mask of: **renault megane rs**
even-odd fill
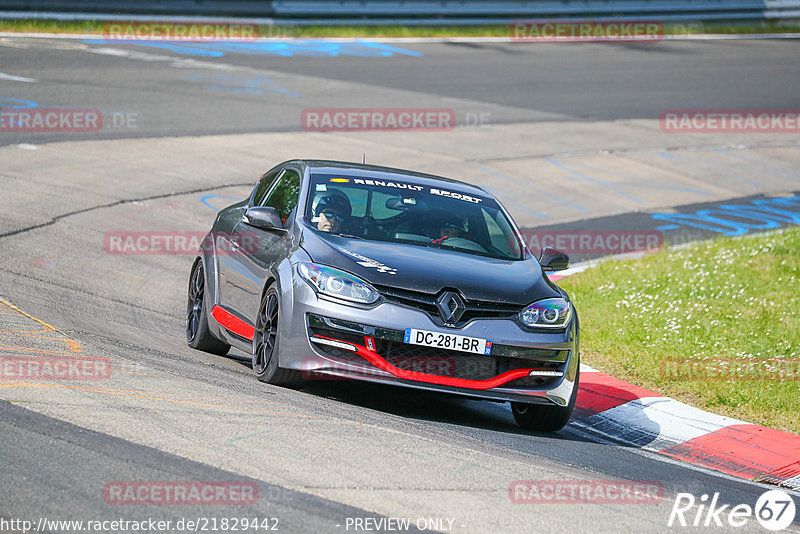
[[[450,179],[386,167],[329,161],[293,160],[279,165],[262,176],[249,197],[220,211],[191,269],[185,337],[192,348],[224,355],[232,345],[252,355],[252,366],[259,381],[288,386],[313,378],[349,378],[511,403],[513,415],[520,426],[538,430],[557,430],[566,425],[576,400],[579,377],[579,326],[577,313],[567,294],[547,278],[547,272],[566,268],[570,261],[562,251],[546,248],[537,259],[531,254],[507,211],[487,190]]]

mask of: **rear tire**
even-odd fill
[[[272,284],[263,296],[256,322],[254,337],[254,346],[252,363],[253,369],[259,381],[280,386],[290,386],[299,384],[301,380],[300,373],[295,370],[281,368],[278,366],[279,360],[279,335],[281,319],[280,304],[276,284]]]
[[[186,337],[188,345],[195,349],[219,355],[224,355],[228,353],[230,345],[214,337],[208,328],[207,301],[205,297],[205,279],[202,259],[198,260],[192,269],[189,282],[186,327]]]
[[[567,424],[575,406],[579,384],[580,364],[578,361],[578,368],[576,375],[573,391],[567,406],[543,405],[539,405],[517,402],[511,402],[512,413],[518,425],[529,430],[540,431],[556,431],[561,429]]]

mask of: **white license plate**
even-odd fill
[[[492,342],[488,340],[479,338],[414,329],[406,329],[405,332],[404,342],[410,344],[433,347],[485,355],[491,355]]]

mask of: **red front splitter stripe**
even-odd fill
[[[479,380],[460,379],[401,369],[392,365],[375,352],[365,347],[352,343],[347,343],[356,347],[358,355],[364,358],[377,367],[401,379],[423,382],[456,387],[462,387],[472,389],[489,389],[500,386],[515,379],[525,377],[534,369],[518,369],[505,372],[491,379]],[[343,341],[322,336],[314,336],[320,338],[327,339],[344,343]]]
[[[254,327],[245,321],[237,317],[219,306],[215,305],[212,309],[211,313],[215,320],[222,326],[228,330],[244,338],[251,340],[254,338]]]

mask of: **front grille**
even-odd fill
[[[454,378],[473,380],[488,380],[506,372],[518,369],[531,369],[564,370],[564,362],[554,361],[538,361],[527,359],[480,355],[390,341],[376,342],[379,354],[391,364],[401,369]],[[547,377],[543,379],[533,379],[527,384],[517,384],[521,386],[533,386],[560,379],[558,377]]]
[[[385,286],[374,286],[388,301],[393,302],[414,308],[424,312],[438,325],[443,325],[436,302],[437,297],[441,292],[437,295]],[[464,299],[466,309],[455,326],[460,327],[476,319],[515,319],[523,306],[505,304],[487,301],[468,300]]]
[[[308,319],[310,336],[320,336],[358,345],[365,346],[365,335],[371,337],[375,344],[375,352],[391,365],[403,370],[438,376],[471,380],[488,380],[514,369],[528,369],[566,371],[567,351],[495,345],[491,356],[403,343],[403,332],[364,326],[341,320],[310,315]],[[369,368],[376,369],[370,362],[351,351],[321,344],[315,344],[315,348],[340,362],[363,367],[367,373]],[[557,383],[562,377],[522,377],[499,387],[525,389],[541,389]],[[356,332],[359,327],[365,331]]]
[[[395,342],[383,342],[378,344],[386,351],[382,355],[387,362],[396,367],[406,370],[446,377],[476,380],[483,380],[493,378],[496,374],[496,362],[494,357],[454,351],[450,351]]]

